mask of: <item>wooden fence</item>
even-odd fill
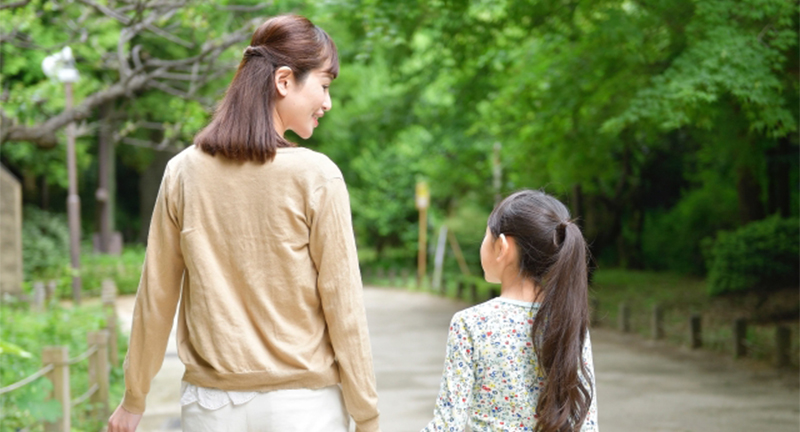
[[[785,368],[791,366],[791,358],[792,340],[790,328],[784,325],[776,325],[774,336],[774,365],[778,368]],[[397,270],[391,268],[387,271],[381,268],[375,270],[369,267],[362,270],[365,282],[374,282],[385,283],[389,286],[397,286],[406,287],[415,283],[408,279],[409,269],[401,269],[401,280],[396,279]],[[748,323],[746,319],[740,318],[731,322],[732,337],[730,341],[734,358],[743,358],[748,356],[748,345],[746,338],[748,331]],[[499,286],[491,287],[487,295],[480,299],[476,283],[467,284],[460,280],[456,284],[455,297],[475,304],[501,295]],[[691,349],[698,349],[704,347],[703,329],[702,325],[703,319],[702,315],[694,313],[686,317],[689,331],[688,338],[688,344]],[[660,305],[654,305],[650,314],[650,337],[654,340],[662,340],[666,338],[664,322],[665,308]],[[617,328],[620,332],[627,333],[632,332],[631,319],[631,308],[627,303],[622,303],[617,306]],[[600,325],[600,305],[598,299],[590,299],[591,322],[592,327]],[[446,294],[445,283],[435,293],[442,295]]]
[[[791,330],[786,325],[775,325],[774,330],[774,365],[778,368],[785,368],[791,366]],[[749,324],[747,319],[740,317],[731,322],[731,333],[730,346],[734,358],[743,358],[748,356],[748,346],[747,337]],[[686,317],[688,326],[688,346],[692,349],[698,349],[704,347],[703,326],[703,315],[693,312]],[[652,307],[650,322],[650,337],[654,340],[661,340],[665,338],[664,321],[664,308],[657,304]],[[618,306],[617,328],[620,332],[627,333],[631,332],[631,311],[630,306],[621,302]],[[596,323],[600,320],[597,316],[600,307],[596,298],[592,303],[592,322]]]
[[[69,432],[71,428],[71,413],[74,408],[88,401],[92,404],[93,416],[98,419],[106,419],[109,415],[109,376],[112,365],[116,365],[118,360],[117,345],[117,319],[114,307],[116,287],[113,281],[103,281],[102,301],[108,317],[106,329],[88,333],[87,338],[88,349],[74,358],[69,358],[68,348],[64,346],[51,346],[43,348],[41,355],[43,367],[39,371],[16,383],[0,389],[0,395],[19,389],[44,377],[52,383],[51,398],[59,402],[61,407],[60,417],[56,421],[44,423],[46,432]],[[70,368],[88,360],[89,389],[83,394],[73,398],[70,386]],[[32,310],[42,312],[55,294],[55,282],[46,284],[39,282],[35,282],[31,302]]]

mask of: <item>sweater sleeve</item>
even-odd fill
[[[151,381],[162,365],[180,294],[182,277],[184,270],[184,261],[180,246],[180,225],[176,217],[177,211],[174,200],[170,195],[171,186],[170,165],[168,165],[158,193],[150,225],[144,263],[136,298],[128,351],[124,362],[125,384],[126,388],[122,403],[123,408],[132,413],[141,414],[145,409],[145,400],[150,388]]]
[[[317,284],[325,318],[339,370],[346,408],[355,421],[357,432],[368,432],[379,431],[376,383],[373,370],[371,349],[363,300],[362,285],[352,224],[349,196],[343,178],[335,177],[316,189],[311,204],[310,252],[318,273]]]
[[[472,403],[472,390],[475,382],[473,362],[474,344],[471,336],[462,318],[457,313],[451,321],[447,343],[446,356],[439,394],[434,412],[434,418],[421,432],[464,431],[469,418],[469,410]]]

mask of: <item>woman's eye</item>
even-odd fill
[[[323,85],[322,87],[326,90],[328,90],[330,87],[330,85]]]

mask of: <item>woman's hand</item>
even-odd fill
[[[133,414],[126,410],[120,405],[115,411],[109,419],[107,432],[135,432],[136,429],[142,417],[142,414]]]

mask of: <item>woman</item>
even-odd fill
[[[174,157],[167,165],[153,215],[142,277],[138,291],[128,352],[125,362],[126,392],[123,400],[109,421],[109,432],[134,431],[144,410],[151,380],[161,366],[179,297],[178,355],[186,367],[181,402],[184,431],[346,431],[352,415],[358,431],[379,431],[377,397],[347,190],[340,170],[325,155],[292,145],[283,136],[290,129],[306,140],[331,105],[328,87],[338,73],[337,49],[328,35],[302,16],[288,15],[271,18],[256,30],[227,92],[209,125],[196,136],[195,144]]]

